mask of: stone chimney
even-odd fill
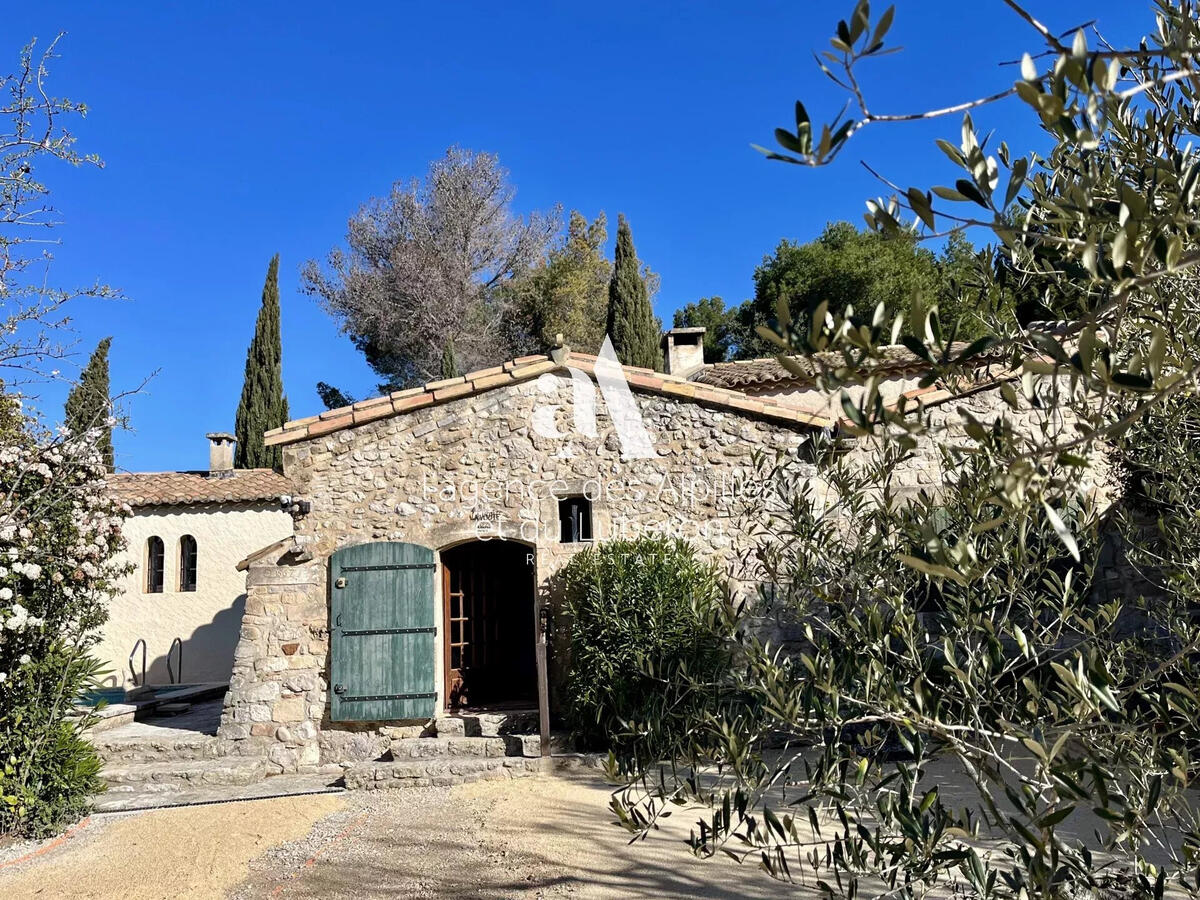
[[[210,463],[210,474],[221,474],[233,471],[233,461],[235,438],[233,434],[218,432],[206,434],[206,436],[210,443],[209,453]]]
[[[704,365],[703,342],[706,329],[702,327],[672,328],[663,334],[662,341],[664,355],[665,373],[685,377]]]

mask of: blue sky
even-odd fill
[[[9,8],[1,51],[12,65],[24,40],[66,32],[50,83],[55,93],[87,101],[92,113],[75,127],[83,151],[102,155],[106,169],[43,168],[63,220],[52,283],[63,286],[105,281],[124,290],[128,302],[80,304],[74,311],[80,366],[100,336],[111,334],[114,391],[154,378],[130,404],[132,430],[116,435],[117,467],[136,471],[206,466],[205,431],[232,429],[245,358],[269,256],[280,252],[285,383],[294,417],[320,410],[314,383],[327,380],[359,396],[369,395],[375,378],[331,320],[297,290],[299,267],[341,241],[349,214],[397,180],[417,176],[452,143],[497,153],[513,177],[520,210],[552,207],[629,216],[639,255],[663,277],[655,309],[664,319],[686,302],[711,294],[736,303],[751,294],[753,268],[782,238],[811,239],[832,219],[861,220],[864,200],[882,189],[858,163],[865,159],[898,183],[928,186],[954,176],[932,139],[957,137],[960,120],[865,130],[834,167],[813,172],[766,161],[748,147],[790,120],[793,100],[802,98],[815,118],[835,112],[842,98],[812,64],[810,49],[822,46],[852,2],[535,3],[109,3],[48,1]],[[1033,33],[998,1],[900,0],[891,37],[907,49],[872,66],[864,81],[877,112],[905,112],[961,101],[1005,86],[1015,71],[995,65],[1037,45]],[[1143,33],[1151,23],[1148,3],[1128,0],[1032,2],[1031,9],[1058,30],[1095,17],[1111,40]],[[1011,104],[978,116],[1020,152],[1039,146],[1039,136],[1024,108]],[[47,414],[60,414],[63,392],[53,387],[41,392]]]

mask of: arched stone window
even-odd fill
[[[161,593],[164,589],[165,552],[163,540],[155,535],[147,539],[145,563],[145,591],[149,593]]]
[[[184,592],[193,592],[197,590],[197,568],[198,554],[197,543],[194,537],[190,535],[184,535],[179,541],[179,591]]]

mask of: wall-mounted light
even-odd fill
[[[294,498],[290,495],[281,495],[279,498],[279,505],[281,510],[289,513],[294,516],[305,515],[311,513],[312,505],[310,501]]]

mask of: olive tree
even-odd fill
[[[775,329],[759,328],[786,367],[808,370],[793,355],[826,350],[819,385],[841,399],[840,437],[812,442],[817,475],[800,480],[778,461],[762,460],[762,476],[778,486],[776,505],[751,511],[769,610],[792,620],[803,634],[801,650],[781,654],[742,613],[730,612],[740,663],[718,683],[684,760],[638,770],[613,805],[627,827],[642,833],[679,803],[707,806],[691,839],[696,852],[754,858],[778,877],[816,878],[829,894],[911,896],[948,888],[979,897],[1072,897],[1113,890],[1141,896],[1200,891],[1200,828],[1192,801],[1200,716],[1200,633],[1193,624],[1200,592],[1194,559],[1197,453],[1194,397],[1200,368],[1200,307],[1191,272],[1200,261],[1198,183],[1200,13],[1190,0],[1156,0],[1153,30],[1136,46],[1113,47],[1096,24],[1059,32],[1014,0],[1003,1],[1031,29],[1031,50],[994,93],[933,111],[878,112],[860,85],[861,68],[888,54],[892,7],[877,15],[861,0],[816,58],[820,71],[848,93],[843,113],[822,123],[800,102],[769,158],[812,169],[834,163],[861,131],[919,119],[961,117],[958,140],[937,143],[957,175],[931,190],[882,180],[884,195],[867,203],[867,224],[885,237],[931,239],[973,228],[991,231],[1002,264],[979,266],[974,290],[995,291],[1002,272],[1037,293],[1049,323],[985,315],[983,334],[966,345],[930,297],[912,296],[903,319],[881,306],[858,311],[823,305],[799,328],[781,304]],[[884,402],[872,363],[900,337],[927,366],[923,384],[953,401],[979,389],[971,371],[980,354],[1002,358],[998,413],[965,403]],[[1003,101],[1024,104],[1052,147],[1028,154],[976,131],[971,111]],[[1107,592],[1100,571],[1114,553],[1144,566],[1131,590]],[[941,484],[901,492],[896,476],[920,456],[937,461]],[[1123,476],[1122,453],[1144,471]]]

